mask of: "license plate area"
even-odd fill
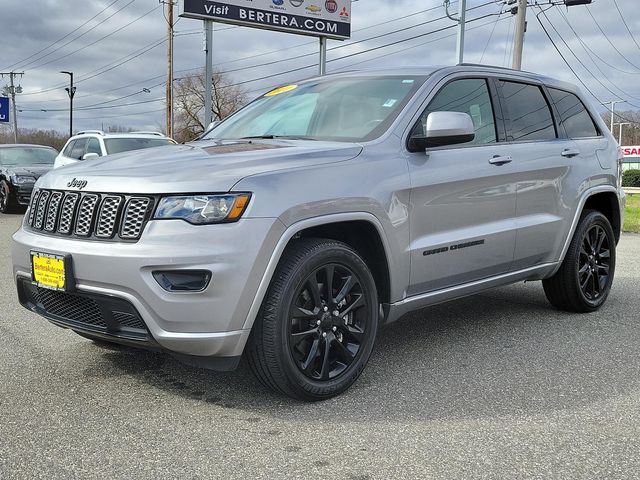
[[[36,251],[30,251],[31,259],[32,281],[39,287],[57,291],[73,291],[75,288],[75,281],[73,276],[71,256],[54,254]]]

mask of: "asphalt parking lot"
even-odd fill
[[[48,323],[18,305],[11,276],[10,237],[19,224],[21,216],[0,216],[0,479],[53,478],[330,478],[355,479],[426,478],[489,478],[592,479],[639,478],[640,454],[640,235],[624,235],[619,247],[618,268],[612,294],[603,310],[590,315],[571,315],[554,311],[546,302],[540,283],[519,284],[418,312],[384,330],[367,370],[353,388],[341,397],[321,403],[303,404],[271,394],[256,383],[245,365],[233,373],[215,373],[184,366],[167,356],[125,349],[107,349]]]

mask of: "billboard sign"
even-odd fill
[[[621,147],[623,152],[625,156],[625,158],[630,157],[640,157],[640,146],[625,146]]]
[[[271,30],[337,39],[346,39],[351,37],[351,0],[182,0],[180,16]]]
[[[9,98],[7,97],[0,97],[0,123],[8,123],[9,121]]]

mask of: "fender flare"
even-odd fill
[[[353,221],[366,221],[372,224],[376,229],[381,239],[387,260],[390,260],[390,250],[383,226],[376,216],[367,212],[346,212],[336,214],[326,215],[310,218],[296,222],[287,228],[278,241],[273,251],[261,280],[242,328],[245,329],[251,329],[254,323],[267,291],[276,268],[280,261],[283,253],[290,240],[299,232],[308,228],[334,223]]]
[[[619,193],[617,189],[610,185],[602,185],[587,189],[582,195],[574,216],[569,232],[567,236],[561,252],[560,257],[554,269],[548,276],[549,277],[553,276],[558,271],[562,264],[571,242],[584,207],[588,199],[595,194],[608,192],[614,194],[619,198]]]

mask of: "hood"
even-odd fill
[[[306,167],[349,160],[359,155],[363,148],[359,144],[336,142],[326,142],[306,140],[254,140],[250,141],[202,141],[184,145],[173,145],[134,151],[80,162],[56,169],[41,178],[37,185],[39,188],[72,189],[82,186],[82,191],[149,194],[174,193],[212,193],[229,191],[236,183],[247,176],[279,170]]]
[[[52,169],[54,165],[36,165],[30,166],[6,166],[8,176],[31,176],[37,179]]]

